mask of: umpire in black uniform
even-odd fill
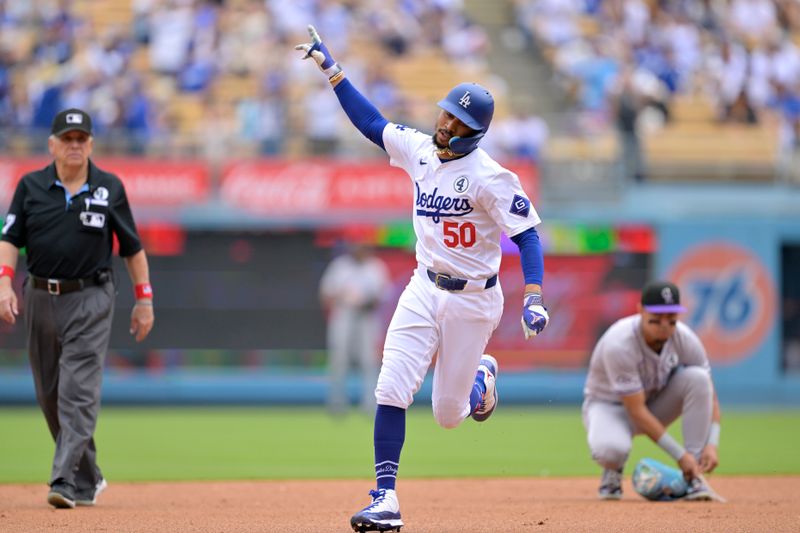
[[[130,331],[139,342],[149,334],[154,321],[148,263],[138,236],[123,184],[119,178],[96,167],[90,159],[93,143],[91,117],[81,109],[68,109],[55,116],[47,145],[54,162],[43,169],[27,174],[19,181],[3,226],[0,244],[0,318],[13,324],[18,314],[17,298],[11,283],[21,247],[26,247],[28,276],[24,284],[24,312],[30,362],[38,401],[56,444],[47,501],[56,508],[72,508],[76,505],[93,505],[106,483],[96,462],[96,450],[93,436],[100,407],[102,371],[110,336],[115,294],[111,263],[113,235],[117,236],[120,251],[135,288],[136,302],[132,310]]]

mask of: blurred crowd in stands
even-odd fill
[[[276,155],[359,155],[370,149],[346,121],[323,77],[299,62],[293,45],[307,40],[306,25],[312,21],[350,77],[387,118],[429,131],[435,115],[429,94],[423,106],[392,67],[406,58],[431,54],[459,67],[458,72],[489,71],[490,40],[485,28],[469,19],[461,0],[0,0],[0,152],[13,155],[43,152],[50,122],[57,110],[73,106],[87,109],[96,121],[98,151],[163,156],[198,156],[218,161],[231,156]],[[771,119],[780,122],[782,146],[800,147],[800,3],[796,0],[509,0],[515,9],[515,21],[552,66],[556,91],[568,95],[580,114],[579,129],[589,131],[617,127],[623,142],[635,142],[636,131],[656,129],[669,122],[673,101],[680,96],[702,97],[713,103],[718,121],[759,125]],[[523,109],[499,114],[484,143],[496,156],[538,157],[550,134],[547,122]]]
[[[163,156],[201,156],[213,160],[236,155],[333,155],[349,151],[348,138],[355,135],[322,75],[302,64],[293,45],[309,40],[305,26],[312,21],[349,76],[388,119],[430,130],[436,114],[428,102],[424,122],[412,113],[413,102],[400,90],[388,67],[399,58],[430,51],[460,65],[485,67],[489,41],[485,31],[466,17],[461,0],[102,0],[0,0],[0,150],[8,154],[38,153],[45,149],[48,127],[57,110],[75,106],[87,110],[96,121],[95,147],[105,153],[124,153]],[[498,135],[496,144],[505,150]]]
[[[642,128],[656,128],[670,120],[670,106],[677,96],[687,96],[706,99],[714,106],[718,122],[756,124],[774,116],[781,124],[783,145],[789,147],[800,147],[800,3],[796,0],[515,0],[518,21],[522,28],[539,47],[552,66],[559,86],[572,97],[575,106],[583,112],[582,128],[603,128],[617,121],[620,129],[631,129],[635,119]]]

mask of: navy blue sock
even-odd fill
[[[484,380],[484,375],[483,371],[479,371],[476,376],[470,396],[470,413],[474,413],[476,409],[480,406],[481,401],[486,391],[486,386]]]
[[[399,467],[400,454],[404,443],[405,433],[406,410],[396,407],[378,404],[375,417],[374,434],[375,468],[377,485],[377,489],[395,489],[397,472]]]

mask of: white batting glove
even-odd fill
[[[325,73],[331,83],[340,77],[342,70],[335,61],[325,45],[322,42],[316,30],[313,25],[308,25],[308,31],[311,38],[311,42],[297,45],[294,49],[304,51],[305,55],[302,59],[312,58],[317,64],[324,74]]]
[[[524,296],[524,302],[521,323],[526,340],[536,336],[545,328],[549,320],[549,315],[546,309],[543,305],[543,299],[541,294],[535,293],[529,293]]]

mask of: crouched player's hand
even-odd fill
[[[707,444],[702,451],[699,464],[700,468],[703,473],[710,473],[717,467],[719,463],[717,446],[711,444]]]
[[[295,46],[295,50],[300,50],[305,52],[303,59],[313,58],[323,73],[325,73],[331,83],[335,82],[340,76],[342,70],[335,61],[325,45],[322,42],[316,30],[313,25],[308,25],[308,31],[311,39],[311,43],[306,43]]]
[[[526,340],[538,335],[546,326],[549,320],[549,316],[547,311],[543,304],[542,295],[537,293],[530,293],[525,295],[521,321],[523,330]]]

